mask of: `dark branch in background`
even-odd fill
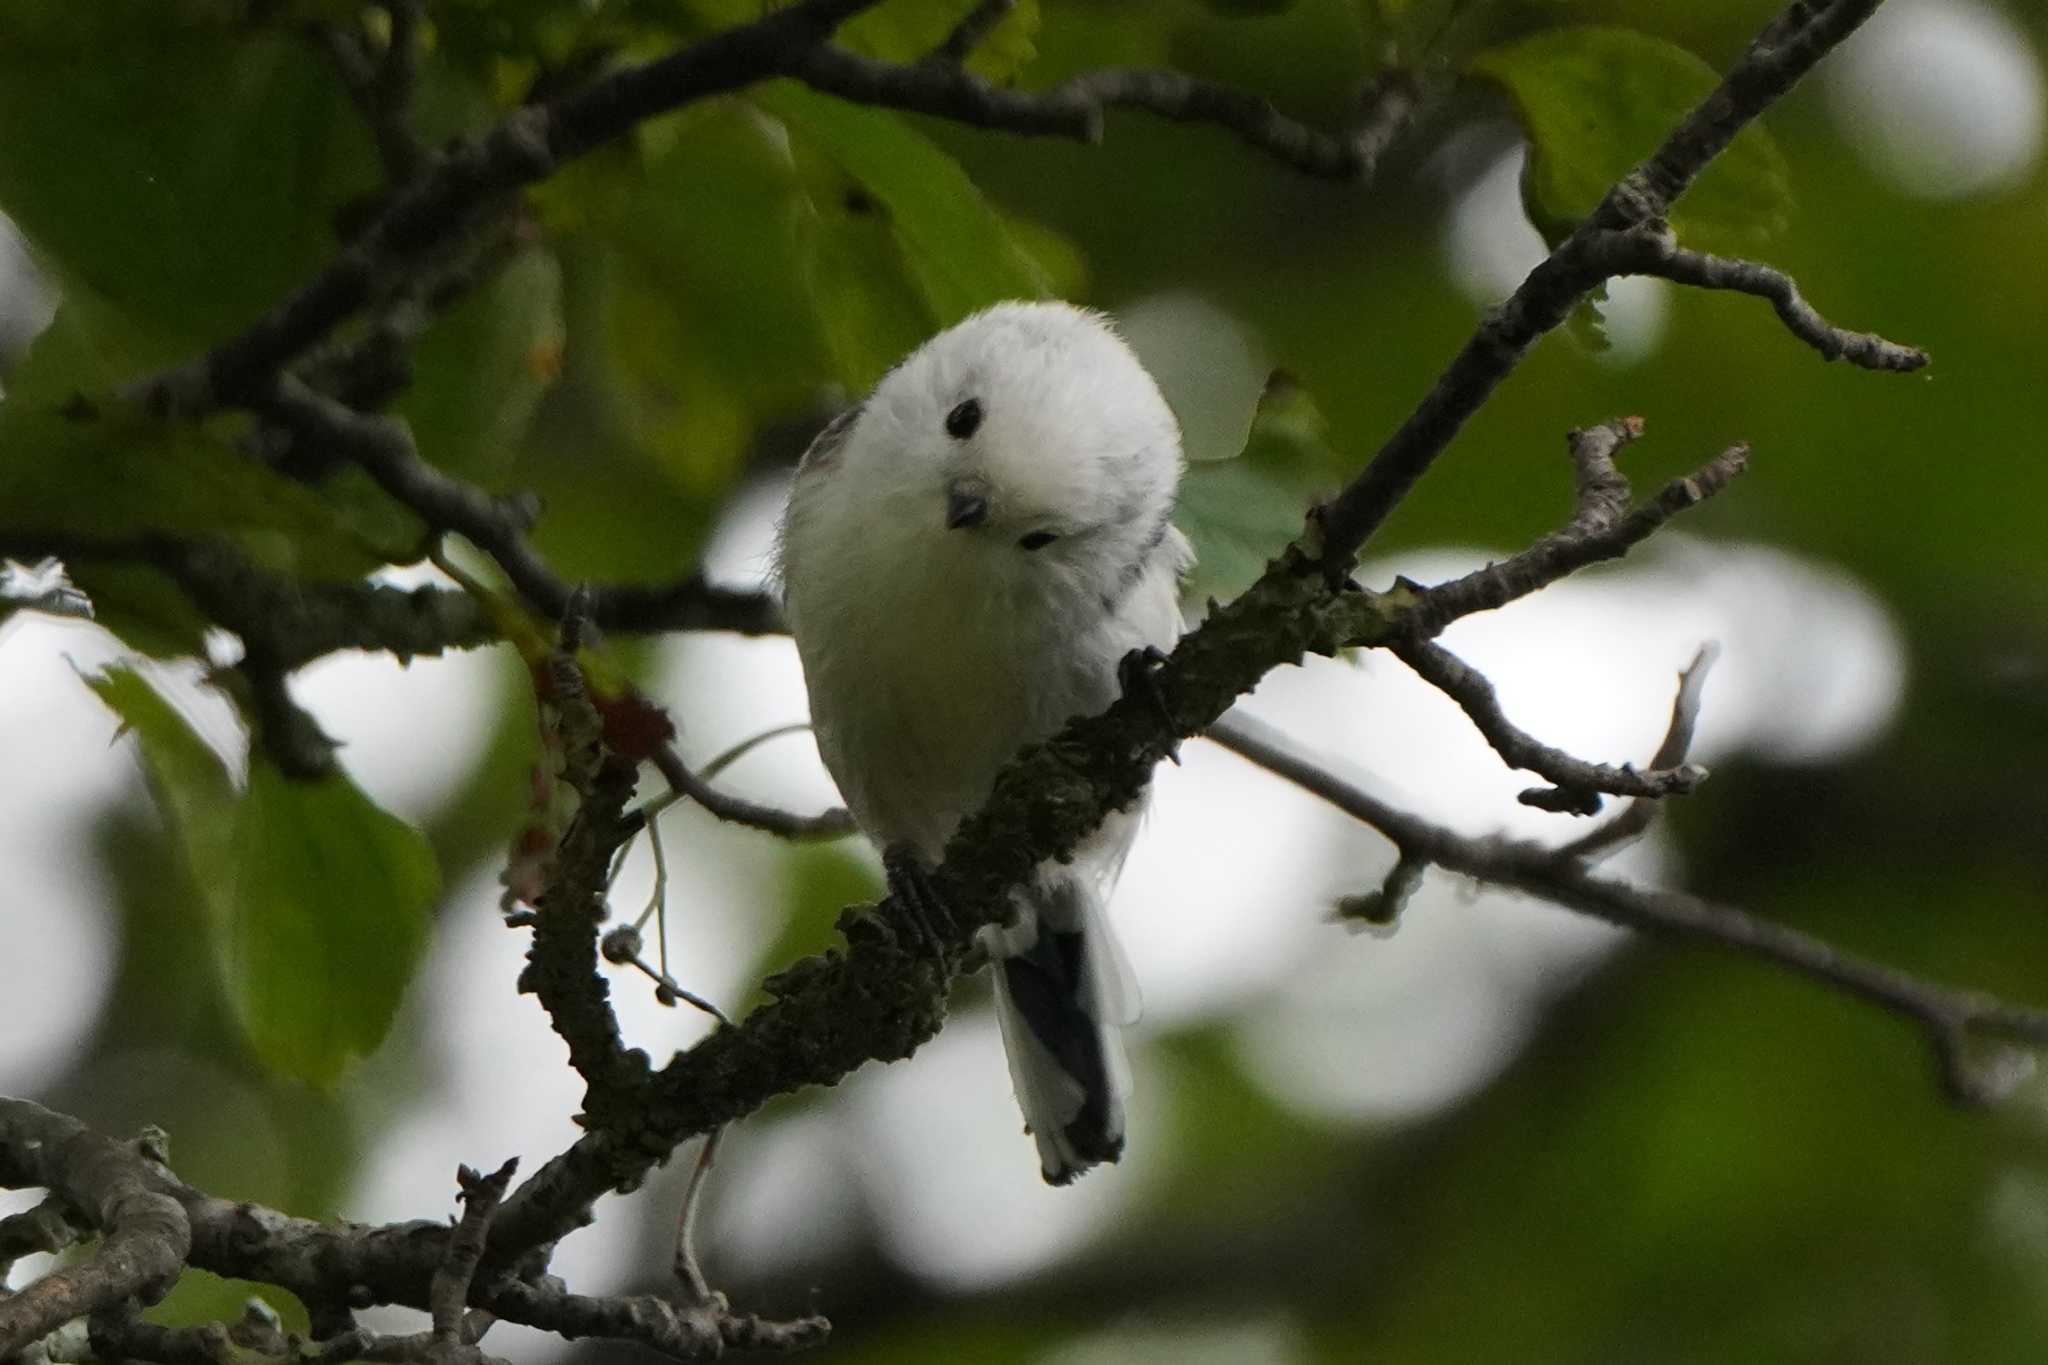
[[[1588,291],[1624,267],[1602,253],[1617,253],[1616,237],[1656,226],[1703,169],[1746,127],[1876,9],[1881,0],[1796,0],[1753,41],[1717,87],[1652,156],[1611,189],[1591,215],[1482,324],[1413,413],[1321,516],[1322,554],[1332,576],[1347,574],[1360,549],[1536,340],[1562,323]],[[1875,351],[1845,345],[1838,353],[1854,361]],[[1895,359],[1925,356],[1899,347]]]
[[[359,582],[322,582],[293,578],[262,568],[232,542],[224,538],[182,537],[156,531],[107,536],[0,526],[0,544],[11,554],[50,555],[72,563],[129,563],[153,566],[175,582],[209,619],[247,641],[257,641],[271,658],[290,668],[344,648],[388,652],[401,660],[492,643],[499,635],[480,604],[466,593],[431,586],[409,589]]]
[[[947,66],[958,66],[966,61],[979,46],[1014,9],[1016,0],[977,0],[976,4],[961,19],[942,42],[927,55],[926,62]]]
[[[773,75],[796,54],[825,41],[840,24],[876,0],[801,0],[749,24],[727,30],[659,59],[625,68],[603,79],[537,106],[521,107],[480,139],[450,148],[316,277],[249,329],[193,362],[159,374],[137,386],[134,396],[149,408],[167,415],[204,413],[223,406],[254,406],[270,396],[279,374],[327,334],[372,301],[386,282],[461,230],[479,205],[548,177],[562,164],[624,134],[644,120],[702,98],[743,87]]]
[[[411,101],[417,78],[419,29],[422,16],[419,0],[393,0],[382,6],[388,21],[388,34],[381,52],[374,54],[361,20],[316,20],[308,26],[308,33],[327,55],[371,134],[391,186],[403,185],[415,177],[428,155],[411,128]]]
[[[1408,73],[1390,73],[1374,89],[1354,129],[1342,135],[1323,132],[1281,114],[1263,96],[1167,69],[1111,68],[1088,72],[1043,90],[1023,91],[992,84],[956,65],[932,61],[906,66],[869,58],[832,46],[817,46],[804,53],[785,70],[815,89],[858,103],[928,114],[972,126],[1030,136],[1054,136],[1090,143],[1101,141],[1105,114],[1111,109],[1141,110],[1177,122],[1211,124],[1227,130],[1263,154],[1310,176],[1341,180],[1369,179],[1383,154],[1414,115],[1420,98],[1418,85]]]
[[[532,548],[525,535],[539,511],[530,499],[497,496],[444,473],[420,456],[405,425],[395,418],[359,412],[287,375],[256,406],[300,440],[359,465],[386,492],[419,515],[434,531],[460,534],[493,558],[526,602],[552,618],[567,611],[573,589]],[[714,587],[695,574],[669,586],[588,587],[588,618],[601,627],[619,631],[722,629],[750,635],[780,631],[780,615],[773,598],[760,592]]]

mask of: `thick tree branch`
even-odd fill
[[[155,1303],[175,1281],[191,1248],[192,1234],[185,1209],[153,1186],[146,1173],[155,1168],[134,1144],[116,1142],[92,1132],[75,1120],[23,1102],[0,1100],[0,1187],[43,1187],[85,1216],[101,1235],[96,1247],[75,1263],[56,1267],[11,1296],[0,1297],[0,1359],[5,1359],[69,1320],[135,1299]]]

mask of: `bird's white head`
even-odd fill
[[[929,340],[882,379],[870,397],[807,455],[792,499],[784,546],[786,570],[813,541],[839,542],[829,550],[843,566],[968,579],[985,593],[1052,601],[1080,594],[1105,597],[1145,563],[1166,537],[1182,463],[1178,425],[1154,381],[1104,316],[1055,301],[993,306]]]

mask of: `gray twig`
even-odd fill
[[[835,807],[815,814],[805,815],[758,803],[715,788],[683,763],[672,747],[665,746],[655,752],[653,763],[677,794],[692,801],[720,820],[752,827],[790,840],[836,839],[856,831],[850,811]]]
[[[1653,275],[1698,288],[1741,292],[1770,300],[1786,328],[1828,360],[1843,359],[1862,368],[1906,374],[1924,367],[1930,359],[1924,350],[1833,325],[1807,303],[1794,280],[1783,272],[1757,262],[1722,257],[1682,248],[1668,227],[1658,222],[1629,231],[1595,234],[1586,242],[1587,257],[1615,275]]]
[[[436,1269],[430,1281],[429,1300],[433,1339],[445,1347],[473,1347],[476,1342],[465,1338],[466,1308],[476,1270],[485,1249],[489,1226],[519,1164],[515,1156],[487,1177],[465,1165],[458,1168],[459,1199],[463,1206],[462,1215],[449,1239],[442,1264]]]
[[[1521,792],[1519,799],[1525,804],[1552,811],[1583,815],[1598,813],[1602,794],[1654,799],[1693,792],[1706,775],[1703,769],[1685,764],[1647,770],[1586,762],[1535,739],[1509,722],[1490,680],[1435,642],[1396,643],[1390,650],[1427,682],[1456,702],[1491,746],[1510,766],[1536,772],[1554,785]]]
[[[498,497],[441,471],[420,456],[404,423],[391,417],[361,413],[286,374],[256,406],[299,439],[330,450],[362,468],[385,491],[419,515],[434,531],[460,534],[493,558],[519,593],[537,610],[557,618],[568,608],[572,587],[533,549],[525,534],[539,511],[530,499]],[[595,625],[621,631],[727,629],[750,635],[779,631],[780,615],[773,598],[763,593],[717,588],[694,574],[671,585],[590,587],[588,613]]]
[[[1667,731],[1650,763],[1653,769],[1674,768],[1686,763],[1700,711],[1705,682],[1720,648],[1711,642],[1703,645],[1680,674]],[[1635,838],[1648,828],[1659,808],[1652,802],[1637,799],[1580,837],[1557,850],[1560,857],[1587,861]]]
[[[1957,1102],[1978,1105],[1999,1101],[2027,1071],[2026,1059],[2005,1050],[1982,1062],[1975,1055],[1979,1041],[2048,1045],[2048,1011],[2012,1005],[1978,993],[1949,989],[1843,951],[1804,932],[1681,892],[1645,889],[1592,872],[1573,854],[1518,840],[1469,838],[1391,808],[1356,785],[1304,757],[1288,743],[1246,733],[1242,726],[1218,737],[1227,747],[1386,835],[1408,860],[1419,859],[1490,884],[1520,890],[1627,928],[1706,943],[1747,954],[1789,969],[1919,1024],[1931,1044],[1944,1088]]]
[[[1584,508],[1572,524],[1543,538],[1515,556],[1422,591],[1404,622],[1414,639],[1431,639],[1452,621],[1477,612],[1496,609],[1594,563],[1621,557],[1679,514],[1722,491],[1747,468],[1748,446],[1740,444],[1730,447],[1691,474],[1668,482],[1655,496],[1617,517],[1586,529]]]

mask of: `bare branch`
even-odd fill
[[[2036,1046],[2048,1043],[2048,1011],[2010,1005],[1982,994],[1952,990],[1840,950],[1806,933],[1680,892],[1649,890],[1595,874],[1570,854],[1517,840],[1468,838],[1391,808],[1354,784],[1322,768],[1285,744],[1246,744],[1241,729],[1222,740],[1227,747],[1387,835],[1408,859],[1418,858],[1487,883],[1520,890],[1624,927],[1724,947],[1785,967],[1919,1024],[1931,1043],[1945,1090],[1960,1103],[1985,1104],[2003,1098],[2026,1069],[2008,1054],[1981,1065],[1973,1054],[1976,1040],[2004,1040]]]
[[[1616,275],[1651,275],[1699,288],[1741,292],[1770,300],[1786,328],[1828,360],[1843,359],[1866,369],[1905,373],[1923,368],[1930,358],[1924,350],[1895,343],[1874,334],[1854,332],[1834,326],[1807,303],[1790,275],[1759,263],[1716,256],[1681,248],[1667,226],[1656,225],[1589,238],[1588,255]]]
[[[705,1305],[680,1305],[649,1295],[596,1298],[566,1292],[551,1280],[536,1284],[509,1280],[497,1290],[494,1301],[505,1306],[507,1318],[552,1331],[568,1339],[595,1337],[633,1341],[680,1361],[715,1360],[728,1350],[791,1352],[821,1344],[831,1330],[825,1319],[816,1315],[780,1322],[732,1312],[714,1295]]]
[[[392,417],[360,413],[286,375],[257,406],[301,440],[332,451],[363,468],[382,489],[418,514],[434,531],[461,534],[497,562],[517,591],[538,611],[557,618],[566,610],[573,590],[532,547],[524,535],[539,511],[529,499],[498,497],[441,471],[420,456],[405,425]],[[714,587],[695,574],[666,586],[589,587],[589,617],[600,627],[625,631],[713,628],[748,634],[777,633],[781,628],[779,611],[769,595]]]
[[[1519,799],[1525,804],[1547,810],[1583,815],[1598,813],[1602,794],[1654,799],[1691,793],[1705,777],[1705,770],[1691,764],[1640,771],[1630,765],[1614,766],[1586,762],[1538,741],[1512,724],[1504,713],[1491,682],[1442,646],[1429,642],[1414,642],[1391,645],[1391,651],[1427,682],[1457,702],[1489,744],[1510,766],[1535,772],[1555,785],[1522,792]]]
[[[1414,116],[1419,88],[1406,73],[1391,74],[1379,84],[1355,131],[1341,135],[1323,132],[1280,114],[1264,96],[1171,70],[1144,68],[1107,68],[1084,73],[1046,89],[1026,92],[995,85],[956,65],[931,62],[903,65],[871,59],[834,46],[818,46],[798,53],[785,72],[820,90],[853,102],[929,114],[973,126],[1032,136],[1055,136],[1091,143],[1101,141],[1105,113],[1111,109],[1141,110],[1176,122],[1209,124],[1223,128],[1262,153],[1311,177],[1357,181],[1370,177],[1381,155]]]
[[[1702,646],[1680,675],[1667,731],[1650,764],[1654,769],[1674,768],[1686,762],[1698,719],[1705,682],[1719,651],[1719,646],[1711,642]],[[1652,802],[1634,800],[1608,820],[1558,850],[1559,856],[1584,861],[1636,838],[1649,827],[1659,808]]]
[[[0,1298],[0,1359],[6,1359],[70,1320],[135,1299],[154,1304],[176,1280],[192,1247],[192,1231],[183,1207],[154,1188],[145,1176],[154,1167],[135,1144],[116,1142],[93,1132],[77,1121],[23,1101],[0,1099],[0,1187],[42,1187],[82,1214],[102,1234],[97,1245],[78,1261],[51,1269],[13,1295]]]
[[[832,808],[810,816],[768,806],[719,790],[693,772],[670,747],[665,746],[654,754],[654,764],[678,795],[696,803],[718,819],[755,828],[790,840],[837,839],[857,831],[850,812],[842,808]]]
[[[418,0],[394,0],[384,6],[389,30],[381,53],[372,57],[370,39],[359,20],[315,20],[306,27],[309,34],[333,64],[343,86],[371,134],[390,184],[397,186],[412,180],[428,156],[410,126],[412,93],[417,80],[418,30],[421,17]]]
[[[1794,0],[1751,44],[1713,92],[1674,130],[1659,150],[1615,185],[1585,222],[1522,282],[1508,299],[1488,315],[1423,400],[1362,471],[1318,516],[1323,561],[1332,577],[1347,573],[1359,550],[1537,339],[1562,323],[1585,294],[1612,272],[1596,258],[1595,241],[1662,219],[1695,178],[1735,137],[1874,11],[1882,0]]]
[[[55,1253],[66,1249],[85,1235],[86,1230],[74,1217],[68,1204],[58,1196],[50,1196],[29,1209],[0,1218],[0,1285],[4,1285],[8,1271],[14,1262],[29,1255]]]
[[[958,66],[964,63],[1014,9],[1016,0],[979,0],[961,19],[942,42],[925,57],[925,62],[946,66]]]
[[[443,1264],[437,1269],[430,1284],[429,1297],[433,1336],[443,1344],[462,1344],[465,1311],[471,1283],[485,1247],[489,1225],[519,1163],[515,1156],[487,1177],[466,1166],[458,1167],[459,1196],[464,1212],[449,1240]]]
[[[548,662],[549,703],[562,752],[561,779],[573,789],[579,802],[556,848],[534,914],[524,918],[534,932],[518,989],[535,994],[547,1012],[552,1027],[568,1046],[570,1062],[586,1082],[584,1123],[596,1127],[630,1116],[646,1077],[646,1055],[625,1048],[599,959],[598,927],[607,915],[606,896],[612,855],[631,830],[625,808],[634,790],[636,764],[604,752],[603,727],[576,662],[580,599],[572,599],[572,610],[565,615],[561,643]]]
[[[1736,444],[1689,475],[1669,482],[1653,497],[1607,525],[1588,532],[1579,530],[1577,522],[1536,542],[1527,550],[1438,586],[1420,590],[1414,609],[1403,620],[1417,639],[1428,639],[1441,632],[1451,621],[1482,611],[1492,610],[1534,592],[1590,564],[1619,557],[1654,533],[1673,517],[1722,491],[1747,468],[1748,446]]]

